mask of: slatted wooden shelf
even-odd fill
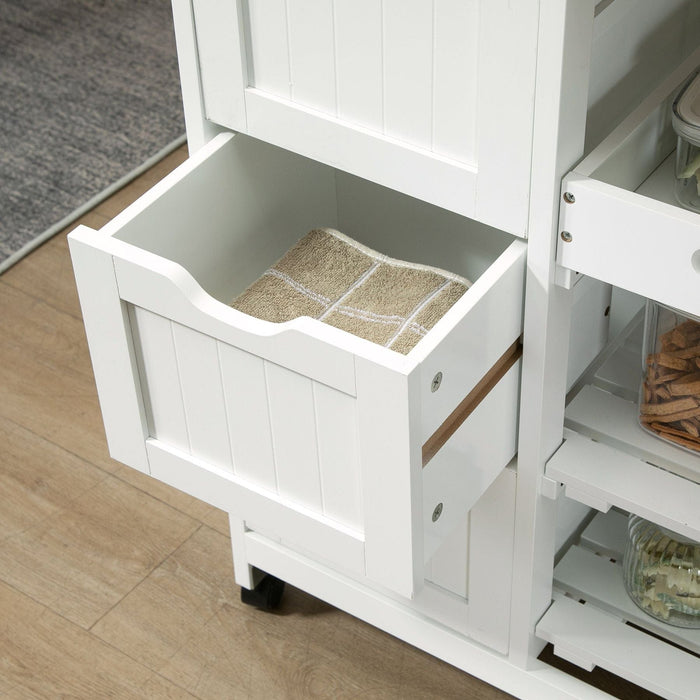
[[[589,670],[599,666],[664,697],[689,700],[697,697],[697,679],[700,672],[700,630],[686,629],[668,625],[646,614],[634,604],[625,591],[622,575],[622,561],[626,537],[627,515],[612,509],[608,514],[598,514],[582,534],[579,544],[571,547],[556,567],[554,573],[555,601],[537,625],[536,635],[554,645],[555,654]]]

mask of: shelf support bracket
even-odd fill
[[[562,484],[546,475],[542,475],[540,481],[540,493],[544,496],[552,500],[556,500],[561,492],[562,490]]]

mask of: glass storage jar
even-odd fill
[[[630,515],[628,523],[628,538],[623,563],[624,584],[631,599],[644,611],[650,615],[672,625],[689,628],[700,628],[700,544],[635,515]]]
[[[639,421],[644,429],[659,437],[696,454],[700,452],[700,319],[650,300],[647,301],[643,355],[643,378],[641,383],[639,401]]]
[[[675,195],[677,200],[684,207],[700,213],[700,71],[690,80],[679,94],[673,103],[672,118],[673,127],[677,135],[677,143],[675,169]]]

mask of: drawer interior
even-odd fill
[[[244,135],[225,136],[231,140],[223,149],[216,140],[199,151],[138,203],[111,222],[103,231],[133,245],[182,265],[210,295],[226,304],[249,285],[313,227],[331,227],[390,257],[439,267],[461,275],[474,282],[512,242],[512,237],[495,229]]]

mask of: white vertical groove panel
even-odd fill
[[[259,89],[286,98],[290,98],[290,75],[287,0],[247,0],[248,40],[247,50],[249,82]]]
[[[334,3],[330,0],[287,0],[287,5],[289,36],[289,54],[292,100],[327,113],[336,115],[336,90],[334,32]]]
[[[278,490],[279,494],[322,514],[323,509],[318,458],[317,435],[312,381],[306,377],[271,363],[265,363]]]
[[[430,150],[431,144],[432,123],[433,29],[433,2],[426,0],[383,0],[384,95],[384,134]]]
[[[221,374],[216,340],[208,336],[178,324],[173,324],[173,335],[184,406],[192,454],[227,471],[233,471],[226,413],[222,388]]]
[[[173,336],[172,321],[138,307],[133,307],[132,316],[136,323],[136,341],[140,347],[139,358],[142,366],[143,380],[149,412],[150,428],[154,437],[183,451],[190,452],[190,444]]]
[[[383,115],[382,3],[375,0],[335,0],[335,40],[336,64],[337,117],[376,131],[383,131]]]
[[[192,5],[193,18],[195,24],[201,84],[206,116],[210,120],[226,125],[238,131],[245,131],[246,125],[244,90],[247,85],[244,42],[239,1],[213,2],[209,0],[193,0]]]
[[[433,77],[434,82],[432,147],[435,152],[462,162],[473,163],[476,159],[476,125],[479,0],[438,0],[434,4],[434,54]]]
[[[275,493],[277,488],[265,373],[264,361],[260,358],[229,345],[220,342],[219,353],[223,390],[232,452],[234,473],[242,478],[252,481]]]
[[[313,388],[318,436],[318,446],[324,511],[324,515],[352,528],[362,531],[361,491],[356,409],[356,401],[353,397],[314,381]]]

